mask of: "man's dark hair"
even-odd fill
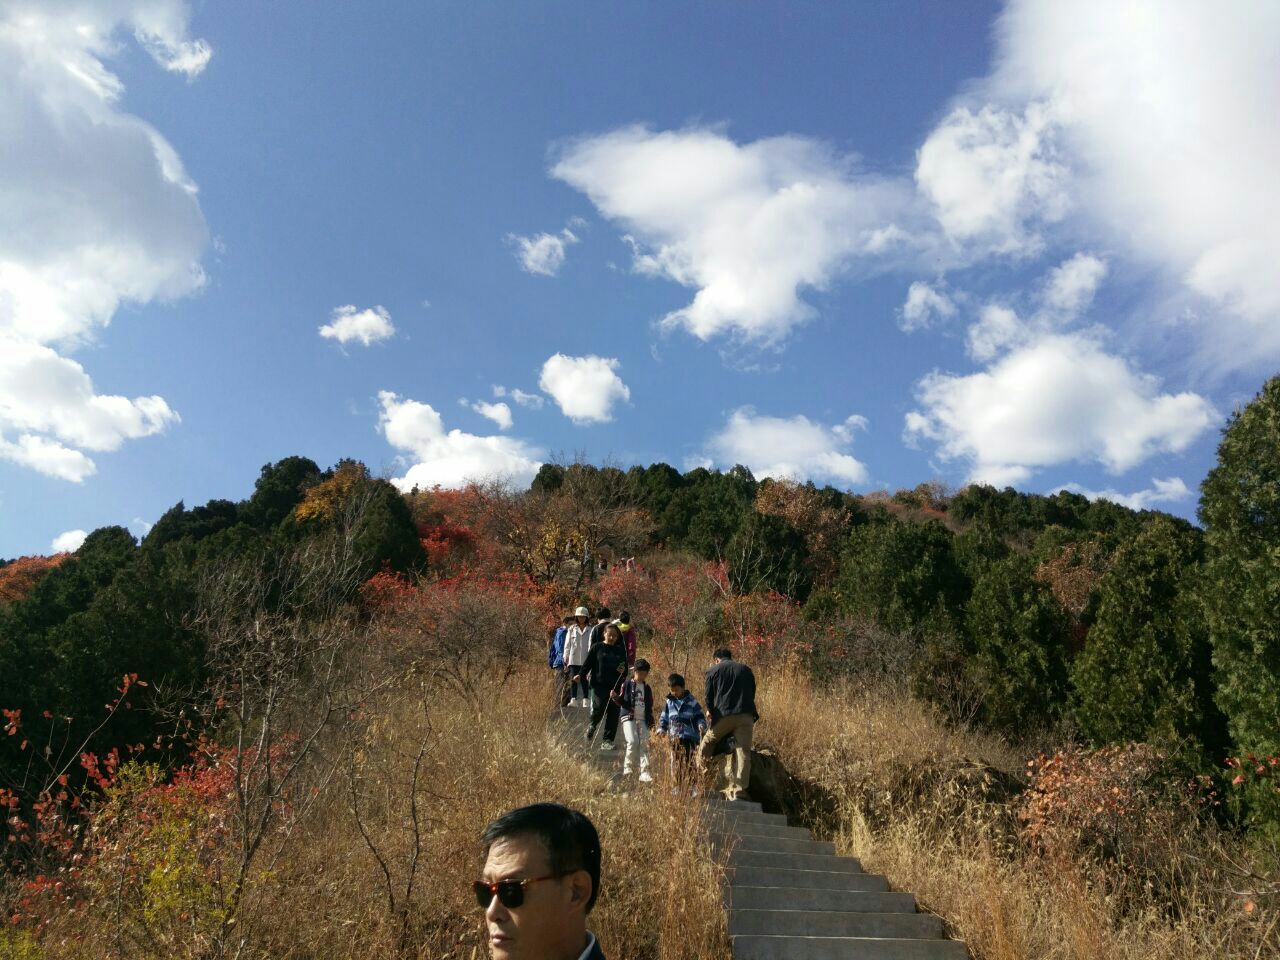
[[[569,615],[563,618],[562,624],[567,625],[571,625],[576,621],[576,617],[572,615]]]
[[[606,607],[600,607],[597,613],[597,619],[603,620],[611,618],[611,611]]]
[[[668,676],[668,682],[669,686],[685,686],[685,679],[681,674],[673,673]]]
[[[651,669],[650,663],[645,658],[638,658],[633,665],[633,669],[637,671],[647,671]]]
[[[589,873],[592,889],[585,911],[590,914],[599,893],[601,866],[601,853],[598,833],[592,822],[582,813],[556,803],[538,803],[515,809],[504,814],[488,825],[480,841],[486,858],[493,844],[501,840],[519,836],[536,837],[547,851],[551,873],[561,877],[581,869]]]
[[[720,648],[714,651],[713,658],[716,659],[725,660],[732,659],[732,651],[728,648]]]
[[[631,620],[629,611],[622,611],[619,617],[619,621],[622,623],[630,624]]]

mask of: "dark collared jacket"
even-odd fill
[[[738,714],[748,714],[758,719],[755,701],[756,685],[754,675],[749,667],[735,660],[724,660],[708,669],[705,674],[704,699],[713,723],[722,717]]]

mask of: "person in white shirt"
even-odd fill
[[[588,608],[581,606],[574,611],[575,622],[569,626],[564,645],[564,661],[568,691],[568,707],[589,706],[588,692],[585,680],[575,680],[581,673],[589,651],[591,627],[587,624],[590,617]]]

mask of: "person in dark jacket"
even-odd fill
[[[570,689],[570,685],[565,668],[565,643],[569,626],[575,622],[574,616],[566,616],[560,625],[554,628],[548,649],[548,666],[555,674],[557,693],[557,701],[562,708],[568,704]]]
[[[650,783],[653,779],[649,771],[648,741],[650,730],[654,727],[653,694],[647,680],[651,665],[642,658],[635,660],[631,678],[623,684],[620,700],[620,718],[625,747],[623,777],[638,769],[638,780],[642,783]]]
[[[723,794],[730,800],[745,799],[750,773],[750,757],[754,724],[758,719],[755,701],[756,685],[754,674],[748,666],[734,660],[730,649],[722,648],[715,651],[713,664],[705,673],[704,697],[711,722],[710,730],[700,745],[699,766],[705,771],[719,741],[732,736],[735,742],[733,751],[726,759],[726,786]]]
[[[621,635],[617,627],[607,623],[603,629],[602,642],[593,644],[581,669],[579,679],[586,680],[592,694],[592,710],[587,735],[589,741],[594,739],[595,732],[603,716],[605,722],[601,750],[613,750],[619,721],[619,705],[612,699],[612,695],[619,691],[625,681],[627,668],[625,651],[620,641]]]
[[[512,810],[491,823],[480,840],[485,861],[482,878],[471,884],[479,904],[483,909],[492,960],[606,960],[596,938],[585,926],[600,890],[601,846],[597,830],[586,815],[558,804],[540,803]]]

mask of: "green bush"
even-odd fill
[[[1226,714],[1232,736],[1241,752],[1280,754],[1280,612],[1280,377],[1272,378],[1249,405],[1232,416],[1218,448],[1218,463],[1203,483],[1198,515],[1206,528],[1207,558],[1204,595],[1218,688],[1217,701]]]

